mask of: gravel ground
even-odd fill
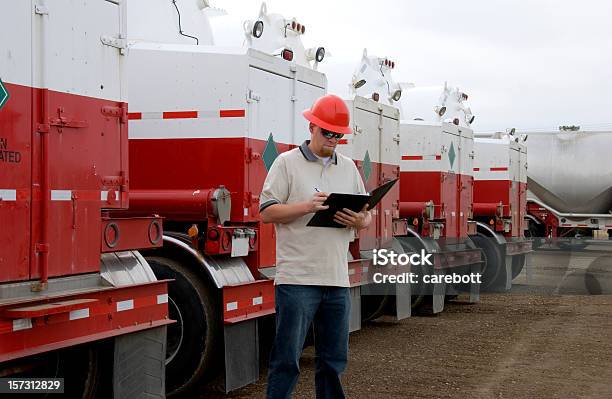
[[[342,381],[348,398],[377,398],[610,398],[612,394],[612,295],[554,295],[555,287],[521,284],[513,287],[512,293],[483,295],[479,304],[462,303],[461,298],[448,304],[442,314],[430,317],[414,317],[398,322],[385,318],[368,324],[350,336],[350,360]],[[301,374],[294,398],[314,398],[314,350],[307,347],[301,359]],[[260,381],[221,398],[264,398],[267,370],[263,367]],[[533,258],[537,271],[558,253],[551,255],[544,253]],[[204,390],[201,396],[209,398],[218,396]]]

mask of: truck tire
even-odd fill
[[[361,300],[361,314],[362,322],[366,322],[374,320],[380,317],[385,314],[385,310],[389,305],[390,293],[385,295],[362,295]]]
[[[482,288],[485,290],[489,290],[494,289],[500,286],[504,286],[505,273],[502,262],[503,261],[500,249],[493,239],[478,232],[478,234],[470,237],[475,245],[482,250],[484,259],[482,274]]]
[[[177,261],[161,257],[147,257],[148,262],[158,279],[175,279],[168,286],[168,305],[169,317],[177,322],[169,325],[167,331],[166,372],[166,391],[169,396],[189,392],[194,389],[201,380],[214,378],[217,370],[213,368],[213,363],[218,352],[220,343],[219,316],[215,311],[216,297],[207,283],[199,276]]]
[[[98,347],[93,344],[88,347],[80,348],[75,351],[69,351],[62,359],[66,379],[70,378],[72,388],[67,388],[66,395],[73,397],[78,397],[84,399],[92,399],[98,397],[98,392],[101,381],[101,375]],[[80,376],[77,380],[73,380],[75,374]],[[75,364],[81,364],[81,366],[75,366]]]
[[[526,255],[522,254],[523,255],[517,255],[513,256],[512,261],[512,278],[514,279],[520,274],[523,269],[525,262]]]
[[[65,382],[69,381],[71,383],[65,385],[64,395],[71,398],[92,399],[99,397],[103,376],[100,364],[100,349],[99,345],[94,343],[77,346],[60,350],[53,356],[49,356],[52,360],[47,363],[56,371],[50,373],[47,371],[43,377],[52,376],[63,377]]]
[[[544,237],[545,233],[543,227],[538,225],[530,219],[528,223],[528,228],[525,232],[525,237],[532,239],[532,248],[535,250],[542,246],[544,241]]]
[[[95,342],[75,346],[11,361],[1,364],[0,372],[9,372],[4,377],[19,378],[64,378],[64,393],[61,397],[80,399],[93,399],[101,397],[108,397],[102,390],[105,381],[103,358],[102,354],[104,353],[102,343]],[[41,394],[32,394],[32,396],[22,395],[16,395],[16,397],[47,397]],[[21,370],[14,374],[12,370]]]
[[[369,286],[365,286],[361,288],[361,307],[361,321],[366,322],[374,320],[384,315],[386,310],[389,306],[390,292],[389,284],[379,284],[381,285]],[[351,261],[353,258],[349,251],[348,257]],[[376,290],[371,292],[370,290]]]

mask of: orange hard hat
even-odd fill
[[[304,118],[323,129],[337,133],[344,134],[351,134],[352,130],[349,126],[350,118],[349,111],[344,101],[336,95],[328,94],[316,100],[311,109],[303,111]]]

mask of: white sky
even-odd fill
[[[446,81],[469,94],[470,106],[477,118],[472,127],[477,131],[492,131],[515,127],[522,130],[555,130],[562,124],[580,124],[584,130],[612,130],[612,2],[601,0],[502,0],[466,0],[462,2],[450,0],[381,0],[373,1],[267,0],[268,13],[281,13],[286,18],[294,17],[306,26],[305,47],[324,46],[333,56],[324,60],[319,69],[327,74],[329,92],[346,95],[348,84],[365,47],[370,54],[395,60],[394,79],[399,82],[412,82],[420,86],[441,85]],[[223,27],[241,32],[241,21],[257,18],[261,2],[249,0],[210,0],[211,5],[227,10],[231,17],[224,17]]]

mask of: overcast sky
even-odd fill
[[[369,54],[388,58],[395,61],[394,79],[399,82],[412,82],[419,86],[441,85],[446,81],[469,94],[470,105],[476,117],[473,127],[477,131],[492,131],[515,127],[522,130],[556,130],[560,124],[580,124],[584,130],[612,130],[612,2],[600,0],[569,1],[565,0],[467,0],[463,1],[441,0],[384,0],[370,1],[268,0],[268,12],[280,13],[287,18],[294,17],[308,28],[303,40],[306,47],[323,46],[333,55],[323,61],[319,69],[327,74],[329,92],[348,95],[347,86],[365,47]],[[211,5],[227,10],[231,18],[223,17],[229,22],[257,18],[261,2],[249,0],[210,0]]]

